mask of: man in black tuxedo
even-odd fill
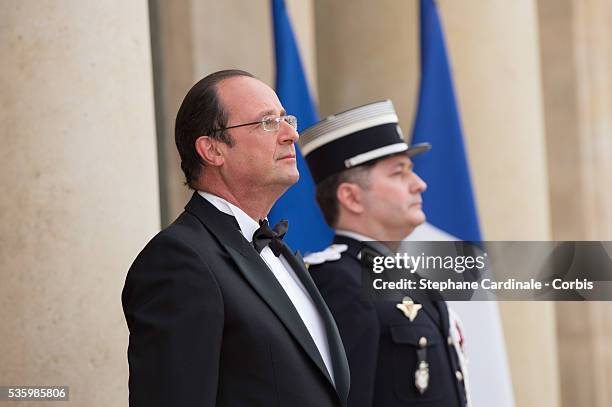
[[[334,244],[324,251],[305,257],[312,276],[336,319],[349,361],[351,384],[348,407],[402,407],[406,406],[462,407],[468,404],[465,382],[465,373],[461,334],[445,303],[437,293],[420,290],[406,291],[402,302],[368,298],[362,288],[362,266],[372,271],[372,258],[379,256],[392,256],[392,243],[401,241],[426,219],[421,207],[421,194],[427,186],[413,171],[410,157],[428,150],[430,144],[408,145],[403,139],[392,103],[388,100],[359,107],[329,117],[303,132],[300,138],[300,150],[305,157],[317,187],[317,199],[327,223],[336,230]]]
[[[302,407],[345,406],[349,387],[348,364],[334,320],[301,261],[282,240],[287,224],[268,227],[266,216],[273,204],[298,178],[294,143],[298,139],[296,118],[286,113],[273,90],[246,71],[228,70],[211,74],[194,85],[185,98],[177,114],[175,138],[187,184],[195,191],[184,212],[169,226],[152,239],[138,256],[129,270],[122,296],[125,315],[130,332],[128,355],[130,371],[130,403],[131,407],[289,406]]]

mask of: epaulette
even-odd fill
[[[308,268],[311,265],[316,265],[324,263],[330,261],[336,261],[341,258],[341,254],[349,248],[346,244],[333,244],[323,251],[311,253],[304,257],[304,262]]]

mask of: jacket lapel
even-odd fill
[[[444,336],[445,337],[449,336],[449,332],[450,328],[449,323],[449,317],[447,305],[445,301],[435,301],[434,303],[437,309],[440,314],[440,323],[439,325]]]
[[[266,264],[261,259],[255,250],[253,249],[254,256],[245,257],[241,252],[230,246],[224,245],[226,249],[237,265],[239,270],[258,294],[263,299],[282,322],[288,330],[326,377],[331,381],[329,374],[326,368],[316,345],[293,304]]]
[[[283,256],[287,261],[303,284],[313,301],[325,325],[334,375],[336,389],[342,401],[346,401],[348,397],[350,381],[350,376],[348,362],[342,341],[334,319],[325,302],[306,268],[299,252],[293,253],[286,243],[283,240]]]
[[[211,204],[196,192],[185,208],[189,212],[195,215],[206,228],[215,236],[237,265],[239,271],[263,300],[280,320],[297,342],[326,377],[333,388],[333,383],[316,345],[295,307],[269,268],[254,248],[244,237],[232,222]],[[293,268],[291,261],[297,262],[294,256],[289,256],[293,259],[286,259]],[[329,335],[329,329],[326,322],[326,326]],[[346,357],[343,358],[346,364]]]

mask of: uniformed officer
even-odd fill
[[[413,405],[448,407],[468,405],[462,365],[462,338],[455,323],[449,321],[449,311],[444,301],[435,301],[425,292],[409,292],[402,302],[366,300],[361,291],[361,261],[364,256],[389,255],[390,249],[383,242],[401,241],[426,219],[421,206],[421,194],[426,188],[424,181],[413,171],[410,157],[429,150],[430,144],[409,145],[404,141],[392,102],[388,100],[366,105],[329,117],[304,131],[299,143],[317,186],[317,200],[327,222],[336,232],[333,245],[324,251],[307,256],[305,260],[313,278],[336,320],[348,357],[351,374],[351,385],[348,406],[388,407]]]

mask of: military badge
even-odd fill
[[[422,394],[427,390],[429,383],[429,364],[425,361],[420,361],[417,369],[415,373],[415,385],[420,394]]]
[[[410,297],[404,297],[402,303],[396,305],[397,309],[401,310],[408,319],[413,322],[422,306],[421,304],[415,304]]]

